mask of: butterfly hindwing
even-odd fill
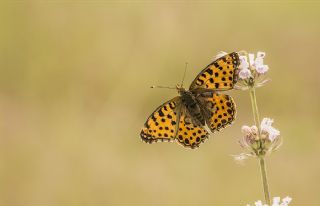
[[[159,141],[174,141],[177,131],[177,127],[179,110],[181,101],[181,97],[175,97],[165,103],[159,107],[150,115],[141,131],[140,135],[143,141],[148,142],[146,143],[151,143]]]
[[[192,123],[192,118],[187,112],[185,107],[183,106],[181,110],[180,116],[179,127],[177,135],[177,141],[182,145],[185,147],[191,148],[193,149],[199,147],[200,143],[207,139],[209,134],[202,126],[196,126],[196,125]]]
[[[213,92],[208,92],[200,94],[199,99],[200,100],[202,105],[209,111],[210,111],[206,121],[208,126],[212,132],[218,131],[223,128],[224,128],[233,122],[235,118],[236,112],[236,107],[234,102],[231,96],[225,94],[221,94]]]
[[[239,55],[235,52],[233,52],[217,59],[210,64],[203,70],[199,73],[190,86],[189,90],[201,89],[228,90],[233,88],[237,80],[236,74],[238,71],[238,67],[240,63],[239,59]]]

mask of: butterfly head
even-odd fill
[[[183,86],[179,84],[177,84],[176,87],[177,90],[180,95],[181,95],[187,92],[185,88],[183,88]]]

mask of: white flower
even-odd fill
[[[280,197],[274,197],[273,200],[272,206],[288,206],[292,199],[293,198],[286,196],[288,197],[283,198],[281,203],[280,201]],[[267,204],[263,204],[261,200],[257,200],[259,201],[255,202],[255,206],[268,206]],[[248,203],[246,206],[250,206]]]
[[[240,61],[239,69],[243,70],[244,69],[249,69],[249,64],[247,60],[247,57],[245,56],[241,56],[239,57]]]
[[[252,76],[251,73],[252,72],[248,69],[241,69],[239,73],[239,77],[242,79],[246,79]]]
[[[235,160],[244,160],[250,157],[258,157],[261,155],[268,155],[277,150],[281,146],[282,142],[280,136],[280,131],[272,127],[273,120],[269,118],[263,118],[260,124],[259,129],[256,125],[250,126],[246,125],[242,126],[241,130],[244,135],[240,138],[238,142],[241,147],[245,149],[245,153],[241,153],[240,155],[234,157]]]
[[[262,74],[266,73],[269,69],[268,65],[261,65],[256,67],[256,71],[260,74]]]
[[[251,133],[251,127],[250,127],[246,125],[245,125],[243,126],[242,126],[241,130],[245,135],[246,133],[246,135]]]
[[[254,58],[254,54],[250,53],[248,54],[249,58],[249,62],[251,66],[252,65],[253,66],[255,62]]]
[[[248,56],[241,56],[239,57],[240,61],[239,69],[241,70],[246,69],[250,69],[255,70],[258,74],[262,74],[266,73],[269,69],[268,65],[265,65],[264,63],[264,59],[267,53],[259,51],[256,56],[252,53],[249,53],[248,55],[249,59],[249,63],[247,57]]]
[[[244,133],[246,141],[252,142],[252,141],[256,140],[256,137],[258,132],[258,128],[254,125],[250,127],[246,125],[243,125],[241,129],[242,133]]]
[[[280,199],[281,201],[280,197],[275,197],[273,198],[273,202],[272,206],[278,206],[280,203]]]
[[[263,118],[262,122],[261,123],[261,130],[262,134],[264,132],[268,134],[268,139],[272,142],[280,135],[280,131],[276,129],[273,127],[272,126],[273,120],[269,118]]]
[[[267,118],[263,118],[262,122],[261,123],[261,128],[268,127],[270,127],[272,124],[273,123],[273,119]]]
[[[252,54],[249,54],[249,59],[250,57],[251,59],[250,64],[255,67],[255,71],[256,70],[258,74],[263,74],[267,72],[269,68],[268,65],[265,65],[263,59],[264,61],[264,57],[266,56],[265,52],[263,52],[259,51],[258,53],[257,51],[257,56],[254,60],[254,55]],[[251,62],[252,60],[252,64]],[[251,55],[251,57],[250,56]]]
[[[257,57],[254,62],[253,66],[257,67],[260,66],[264,65],[263,62],[263,58],[259,57]]]

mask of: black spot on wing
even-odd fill
[[[161,109],[158,111],[160,117],[163,117],[164,115],[164,114]]]
[[[213,70],[209,68],[209,70],[208,68],[206,72],[208,72],[211,76],[213,74]]]

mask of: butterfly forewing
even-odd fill
[[[177,131],[177,127],[179,116],[178,118],[181,102],[181,97],[175,97],[165,103],[159,107],[150,115],[141,131],[140,135],[143,141],[148,142],[146,143],[151,143],[159,141],[174,141]]]
[[[233,52],[217,59],[210,64],[203,70],[199,74],[194,80],[190,86],[189,90],[203,89],[226,90],[232,89],[237,80],[236,77],[236,73],[238,72],[239,60],[239,55],[235,52]]]

